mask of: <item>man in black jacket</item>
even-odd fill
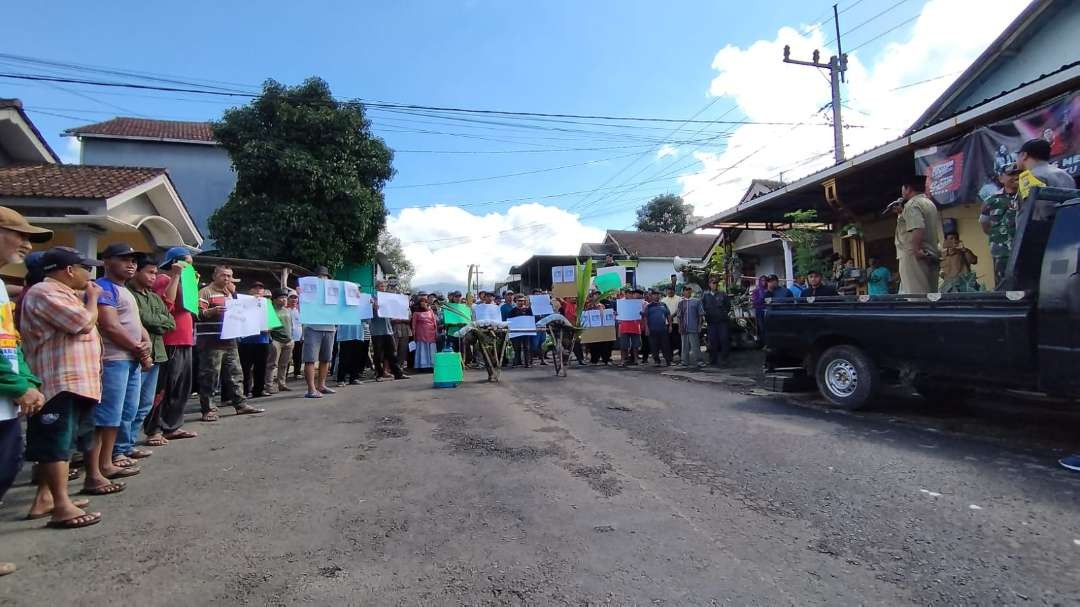
[[[833,287],[822,283],[822,274],[815,270],[808,273],[808,286],[802,293],[803,298],[809,297],[828,296],[837,296],[839,292]]]
[[[707,323],[708,350],[711,364],[715,366],[727,364],[730,351],[729,324],[729,316],[731,305],[729,296],[718,289],[718,278],[713,277],[709,279],[709,288],[702,295],[702,305]]]

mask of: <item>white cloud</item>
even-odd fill
[[[64,164],[77,164],[80,162],[81,154],[81,141],[76,137],[67,137],[64,150],[59,153],[61,160]]]
[[[952,0],[928,0],[906,39],[888,44],[873,57],[857,52],[849,55],[847,82],[841,92],[849,107],[842,107],[844,123],[866,127],[844,129],[845,146],[848,157],[896,137],[950,84],[956,75],[896,91],[892,89],[906,84],[964,70],[1024,7],[1024,0],[984,0],[975,11],[969,3]],[[801,122],[824,123],[830,110],[812,116],[831,99],[825,71],[782,63],[784,45],[790,45],[792,58],[809,60],[814,49],[822,49],[822,61],[829,59],[824,43],[833,36],[816,28],[783,27],[772,40],[759,40],[744,48],[728,45],[716,54],[711,65],[718,73],[709,86],[710,95],[730,97],[751,122]],[[734,130],[723,153],[693,153],[702,166],[696,172],[680,176],[684,199],[695,205],[695,214],[709,215],[736,204],[752,178],[793,180],[832,164],[833,133],[830,126],[774,126],[744,125]],[[854,35],[848,44],[859,44],[865,39]]]
[[[656,152],[656,157],[658,160],[669,156],[673,157],[677,157],[679,154],[679,149],[669,144],[665,144]]]
[[[510,266],[518,264],[535,254],[577,254],[582,242],[599,242],[605,234],[602,230],[581,225],[577,215],[552,206],[530,203],[511,207],[502,213],[473,214],[459,207],[445,206],[405,209],[395,216],[388,217],[387,229],[402,241],[405,254],[418,269],[412,283],[415,287],[450,282],[464,286],[469,264],[479,264],[485,285],[504,279]]]

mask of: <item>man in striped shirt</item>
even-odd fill
[[[199,318],[196,324],[196,339],[199,355],[199,367],[198,388],[203,422],[213,422],[218,420],[217,408],[212,406],[212,399],[215,386],[221,377],[221,401],[234,407],[237,415],[260,413],[265,409],[254,408],[244,402],[242,376],[236,339],[220,339],[226,302],[234,297],[233,272],[229,266],[215,266],[211,284],[199,290]]]

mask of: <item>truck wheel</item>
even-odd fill
[[[830,348],[823,353],[818,360],[815,377],[821,393],[829,402],[838,407],[849,410],[855,410],[865,406],[877,390],[880,382],[877,366],[860,348],[848,345],[838,345]]]

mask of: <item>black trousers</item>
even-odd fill
[[[350,340],[338,343],[338,355],[337,378],[339,382],[358,380],[361,376],[365,368],[369,366],[368,353],[368,341]]]
[[[397,349],[396,338],[392,335],[381,335],[379,336],[372,336],[372,345],[374,349],[374,355],[375,373],[376,377],[380,377],[384,371],[384,364],[389,367],[392,374],[395,378],[401,378],[403,375],[397,356]]]
[[[668,338],[671,345],[673,354],[677,352],[681,354],[681,335],[678,328],[678,325],[673,323],[670,327],[669,336]]]
[[[24,443],[22,431],[22,421],[18,418],[0,421],[0,499],[2,499],[15,480],[22,467],[24,452]]]
[[[159,432],[170,433],[180,429],[184,422],[185,407],[192,390],[192,377],[191,373],[193,348],[189,346],[165,346],[169,361],[163,362],[159,373],[157,391],[159,397],[144,421],[144,431],[148,436]]]
[[[730,352],[730,339],[728,322],[724,321],[718,322],[710,322],[707,327],[708,349],[710,360],[710,364],[715,365],[724,363],[728,360]]]
[[[265,383],[266,362],[269,354],[269,344],[255,344],[241,343],[238,347],[243,379],[244,393],[256,396],[262,396]]]
[[[302,375],[303,365],[302,361],[303,345],[303,340],[294,341],[294,347],[292,355],[292,374],[294,378],[298,378]]]
[[[666,330],[656,331],[650,330],[649,341],[652,355],[654,362],[660,363],[661,353],[666,364],[670,364],[673,356],[669,334]]]
[[[521,337],[515,337],[511,339],[514,352],[514,365],[520,365],[531,366],[532,362],[532,344],[534,340],[534,336],[523,336]]]
[[[590,361],[594,364],[599,362],[610,363],[614,342],[599,342],[595,343],[589,344]]]

